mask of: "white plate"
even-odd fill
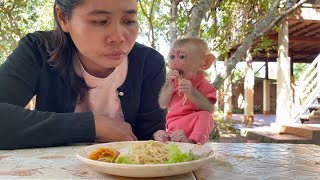
[[[85,147],[81,149],[77,152],[77,158],[84,163],[93,169],[100,172],[109,174],[113,175],[131,177],[161,177],[182,174],[193,171],[210,162],[214,157],[214,153],[208,146],[204,145],[193,153],[196,155],[202,155],[203,153],[207,153],[212,152],[208,157],[202,158],[195,160],[187,162],[168,164],[135,165],[131,164],[126,164],[112,163],[102,162],[94,160],[88,159],[87,155],[100,148],[105,147],[114,148],[119,150],[121,154],[123,153],[127,154],[133,143],[140,143],[145,141],[126,141],[122,142],[118,142],[98,144],[93,145]],[[190,149],[194,148],[195,144],[183,143],[179,143],[175,142],[179,147],[182,152],[189,152]]]

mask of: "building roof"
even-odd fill
[[[319,55],[320,51],[320,7],[316,5],[309,4],[305,4],[293,13],[287,18],[288,22],[289,40],[289,56],[293,62],[301,62],[310,63]],[[278,32],[274,30],[267,35],[272,41],[273,50],[270,51],[270,56],[267,56],[267,53],[263,52],[253,56],[253,61],[276,61],[277,57],[278,37]],[[257,45],[261,40],[256,40],[253,47]]]

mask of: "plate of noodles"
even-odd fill
[[[78,159],[94,170],[112,175],[130,177],[161,177],[182,174],[195,170],[208,163],[214,159],[214,153],[210,148],[205,145],[199,145],[187,143],[172,142],[164,143],[153,141],[124,141],[122,142],[117,142],[97,144],[88,146],[81,149],[76,154]]]

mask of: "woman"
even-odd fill
[[[55,31],[32,33],[21,39],[18,46],[0,68],[0,149],[8,149],[55,146],[73,143],[124,141],[151,139],[157,130],[164,129],[165,119],[165,111],[160,109],[157,101],[159,92],[165,80],[165,66],[163,57],[156,51],[135,42],[139,29],[137,19],[137,0],[56,0],[54,12],[56,27]],[[34,95],[38,96],[35,111],[24,109],[25,106]]]

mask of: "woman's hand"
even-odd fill
[[[115,119],[103,116],[96,116],[94,115],[96,134],[96,142],[104,142],[125,141],[133,141],[137,140],[137,138],[132,131],[131,125],[128,123],[122,120]]]

